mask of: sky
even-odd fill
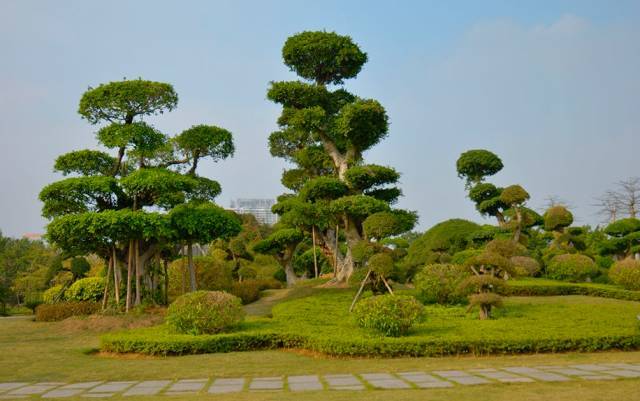
[[[466,149],[485,148],[500,155],[505,169],[490,179],[498,185],[520,184],[532,195],[528,205],[540,211],[550,195],[570,203],[578,224],[598,224],[594,198],[628,177],[639,175],[637,157],[640,147],[640,1],[539,0],[501,1],[304,1],[158,1],[69,1],[1,0],[0,11],[0,228],[4,235],[20,236],[28,232],[44,233],[47,221],[41,217],[40,188],[61,178],[52,168],[56,156],[74,150],[97,147],[96,129],[77,114],[79,98],[88,87],[112,81],[137,78],[172,83],[180,98],[176,111],[146,120],[170,136],[199,123],[218,125],[233,132],[237,151],[232,160],[202,163],[199,174],[220,181],[223,191],[217,200],[224,207],[238,197],[274,198],[285,191],[279,180],[286,163],[269,155],[267,140],[269,133],[277,129],[278,106],[265,99],[269,81],[297,79],[282,62],[281,47],[288,36],[306,30],[325,30],[351,36],[370,58],[357,78],[346,81],[345,88],[361,97],[378,99],[386,108],[390,119],[389,137],[364,155],[367,162],[392,166],[402,173],[401,184],[404,195],[397,206],[419,212],[421,231],[448,218],[463,218],[491,224],[476,212],[455,170],[455,160]]]

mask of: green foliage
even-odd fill
[[[36,321],[59,321],[74,316],[78,316],[94,314],[100,310],[100,304],[95,302],[59,302],[61,303],[49,304],[41,304],[35,308]]]
[[[189,192],[195,188],[197,183],[192,177],[186,176],[166,169],[156,168],[144,168],[136,171],[123,178],[120,183],[122,187],[128,195],[137,197],[138,207],[145,205],[152,205],[157,203],[166,208],[170,208],[185,201],[185,192]]]
[[[540,272],[541,268],[540,263],[533,258],[526,256],[511,256],[510,260],[518,276],[536,276]]]
[[[357,100],[344,106],[336,121],[336,132],[344,137],[358,149],[362,151],[367,150],[381,141],[388,134],[388,118],[385,110],[379,102],[371,99]]]
[[[221,160],[233,156],[235,149],[232,138],[232,134],[226,129],[214,126],[204,125],[195,125],[178,135],[174,139],[179,148],[191,159],[197,159],[201,157],[209,157],[214,161]]]
[[[479,293],[502,293],[506,284],[505,280],[503,280],[488,274],[484,274],[482,275],[470,275],[461,283],[458,289],[461,292],[466,294]]]
[[[282,252],[287,247],[300,242],[303,238],[302,232],[296,229],[282,229],[276,231],[265,239],[260,241],[254,245],[253,250],[260,253],[270,254]]]
[[[504,290],[503,295],[516,296],[551,296],[574,295],[580,295],[633,301],[640,302],[640,291],[635,291],[625,290],[613,285],[590,283],[571,283],[538,278],[536,279],[530,279],[512,280],[507,282],[507,286]]]
[[[499,189],[494,185],[490,183],[478,183],[472,187],[469,191],[469,198],[477,204],[481,204],[482,202],[496,198],[500,196],[502,189]]]
[[[216,291],[196,291],[181,296],[169,306],[167,313],[166,320],[167,325],[173,330],[178,333],[199,335],[217,333],[228,329],[240,323],[244,317],[244,312],[241,306],[241,300],[233,295],[224,292]]]
[[[469,296],[469,307],[471,308],[476,307],[489,309],[503,306],[503,299],[500,295],[490,292],[484,292],[482,293],[473,294]]]
[[[89,271],[91,267],[90,263],[88,262],[86,258],[82,257],[76,257],[71,259],[70,264],[70,269],[74,279],[85,277]]]
[[[351,188],[361,191],[368,190],[374,187],[389,184],[396,183],[400,177],[400,175],[395,169],[388,167],[371,164],[367,165],[360,165],[349,168],[345,174],[345,179]]]
[[[257,275],[257,270],[250,266],[241,266],[238,270],[238,275],[242,280],[249,279],[255,279]]]
[[[256,301],[260,298],[261,284],[259,281],[250,279],[251,280],[244,280],[241,282],[234,282],[231,287],[230,293],[242,300],[242,304],[247,304]]]
[[[64,175],[75,173],[86,176],[97,175],[106,175],[114,169],[116,160],[105,152],[93,150],[80,150],[67,153],[60,156],[56,159],[54,166],[54,171],[60,172]]]
[[[389,205],[385,202],[366,195],[353,195],[340,198],[331,202],[330,207],[332,212],[335,213],[345,214],[354,218],[363,219],[370,215],[375,213],[390,210]]]
[[[412,229],[418,220],[417,213],[403,210],[392,210],[385,212],[378,212],[370,215],[364,220],[363,225],[364,230],[367,236],[373,238],[380,240],[393,236],[399,235]]]
[[[611,236],[620,238],[625,236],[634,232],[640,231],[640,220],[633,218],[624,218],[616,221],[608,225],[605,229],[605,233]]]
[[[483,252],[482,250],[478,249],[468,249],[460,251],[452,255],[450,262],[455,265],[464,265],[465,262],[470,258],[478,255]]]
[[[578,254],[564,254],[553,257],[547,267],[547,276],[552,279],[578,282],[579,281],[584,281],[594,277],[598,274],[598,270],[593,260],[587,256]]]
[[[526,190],[519,185],[512,185],[503,189],[500,195],[500,200],[504,203],[508,205],[521,205],[527,201],[531,197]]]
[[[151,158],[164,149],[167,143],[167,137],[155,128],[143,122],[136,122],[132,123],[113,123],[102,128],[98,132],[96,136],[99,142],[108,148],[122,148],[131,147],[130,154],[140,161],[140,159]]]
[[[458,289],[461,284],[470,274],[469,269],[463,266],[452,264],[431,264],[426,266],[415,275],[413,282],[418,292],[417,298],[422,302],[426,304],[438,303],[439,304],[458,304],[466,302],[466,296]]]
[[[500,158],[490,151],[479,149],[467,151],[461,154],[456,163],[457,172],[459,177],[467,180],[468,185],[480,183],[486,176],[494,175],[503,168],[503,164]]]
[[[88,211],[98,211],[115,208],[117,203],[117,196],[123,194],[117,185],[116,179],[104,176],[89,176],[85,177],[71,177],[48,185],[43,188],[39,194],[39,198],[44,204],[42,213],[44,217],[49,218],[55,217],[71,213],[80,213]]]
[[[342,36],[332,32],[316,31],[317,32],[305,31],[288,38],[282,50],[283,61],[289,68],[303,78],[314,81],[320,84],[340,84],[346,79],[355,77],[360,71],[363,65],[367,60],[367,55],[360,50],[350,37]]]
[[[52,304],[60,302],[64,300],[65,288],[63,285],[56,285],[44,291],[43,296],[43,302],[46,304]]]
[[[409,296],[393,295],[381,295],[365,299],[359,302],[354,310],[354,314],[358,325],[367,329],[372,329],[378,332],[384,336],[396,337],[406,335],[411,327],[422,319],[424,314],[424,307],[413,298]]]
[[[377,275],[384,277],[389,277],[394,267],[394,261],[392,257],[389,253],[386,252],[382,253],[377,253],[371,256],[368,260],[368,268]]]
[[[172,209],[169,215],[172,227],[177,231],[179,238],[189,241],[204,243],[210,242],[216,238],[228,238],[237,235],[241,229],[241,221],[234,213],[226,210],[212,203],[206,202],[192,202],[179,205]]]
[[[486,251],[495,253],[500,255],[506,258],[511,258],[515,256],[524,256],[527,252],[526,248],[522,245],[510,239],[502,238],[497,238],[487,243],[485,247]]]
[[[638,260],[628,258],[616,262],[611,268],[609,272],[609,276],[613,282],[620,285],[629,290],[640,290],[640,261]]]
[[[78,112],[93,125],[101,121],[116,122],[114,121],[131,122],[135,117],[153,115],[174,109],[177,105],[178,97],[171,85],[164,83],[155,82],[138,79],[129,81],[111,82],[107,84],[102,84],[95,88],[91,88],[82,95]]]
[[[80,302],[85,301],[98,301],[103,297],[105,282],[104,278],[98,277],[88,277],[75,281],[65,292],[65,299],[69,301],[76,301]]]
[[[411,268],[421,267],[428,263],[434,263],[438,261],[438,254],[445,253],[452,255],[472,245],[470,237],[481,228],[479,225],[470,221],[459,219],[451,219],[437,224],[428,230],[418,238],[409,246],[407,256],[404,261],[404,264]]]
[[[300,198],[304,201],[330,200],[339,198],[347,194],[348,188],[345,183],[336,178],[330,177],[319,177],[308,180],[299,191]]]
[[[506,272],[510,275],[514,275],[514,269],[509,259],[496,252],[486,250],[483,252],[470,258],[465,261],[465,266],[471,267],[478,271],[482,271],[495,276],[499,276]]]
[[[570,226],[573,222],[573,215],[566,207],[559,205],[550,208],[546,211],[543,217],[544,219],[544,229],[548,231],[554,231],[561,230],[566,227]]]

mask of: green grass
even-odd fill
[[[506,300],[505,307],[495,312],[495,320],[478,321],[476,313],[466,313],[464,307],[426,306],[426,321],[416,326],[407,336],[399,338],[383,338],[356,325],[352,315],[347,311],[354,291],[347,289],[324,289],[314,291],[303,298],[289,300],[278,304],[272,310],[273,318],[249,318],[238,331],[221,335],[197,336],[171,334],[162,326],[108,335],[104,337],[103,349],[118,352],[137,352],[155,354],[180,354],[235,351],[274,348],[300,348],[333,355],[366,356],[430,356],[452,354],[547,352],[572,350],[591,351],[607,349],[634,349],[640,347],[640,328],[636,316],[640,310],[640,304],[628,301],[579,296],[549,297],[511,297]]]
[[[524,278],[526,279],[511,280],[507,282],[507,286],[505,292],[508,295],[535,296],[570,295],[583,295],[625,300],[640,301],[640,291],[635,291],[627,290],[618,285],[595,283],[573,283],[547,279],[543,278]]]

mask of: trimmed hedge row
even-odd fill
[[[63,320],[72,316],[85,315],[89,315],[98,312],[100,309],[100,304],[96,302],[59,302],[61,303],[49,304],[41,304],[35,308],[36,321],[58,321]]]
[[[608,298],[633,301],[640,301],[640,291],[634,291],[602,285],[582,283],[574,283],[558,282],[533,279],[535,280],[525,280],[507,281],[507,285],[501,295],[514,296],[551,296],[574,295],[581,295]]]
[[[284,348],[299,348],[336,356],[362,356],[395,357],[403,356],[424,357],[470,354],[474,355],[531,353],[576,351],[581,352],[590,352],[608,350],[629,350],[640,349],[640,335],[518,340],[450,340],[434,338],[369,338],[347,339],[285,334],[272,332],[240,332],[216,335],[204,335],[198,336],[161,334],[151,331],[145,332],[124,332],[105,335],[101,339],[101,349],[108,352],[127,353],[137,353],[155,355],[177,355],[245,351]]]

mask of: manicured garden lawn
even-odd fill
[[[581,296],[546,297],[511,297],[506,300],[504,308],[496,310],[495,319],[479,321],[476,313],[467,313],[464,307],[426,306],[426,320],[415,327],[407,336],[396,338],[383,338],[376,334],[358,327],[348,309],[354,290],[344,289],[319,289],[305,297],[279,303],[272,310],[273,318],[250,318],[235,332],[220,335],[196,336],[171,334],[164,326],[153,327],[105,336],[104,349],[121,352],[166,353],[199,353],[286,347],[302,348],[327,354],[349,356],[431,356],[470,353],[480,354],[491,353],[546,352],[561,350],[592,351],[606,349],[637,349],[640,345],[640,323],[636,317],[640,311],[640,303],[613,299]]]

